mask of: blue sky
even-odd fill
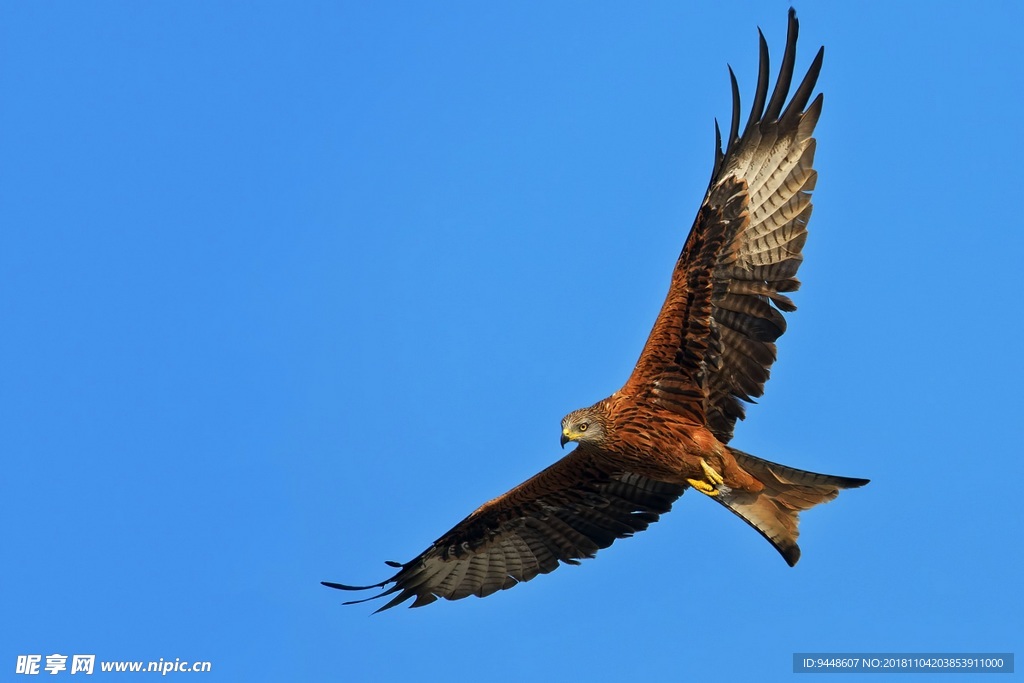
[[[755,83],[758,25],[779,62],[788,3],[377,3],[104,3],[3,3],[0,10],[0,403],[2,569],[0,673],[13,676],[17,654],[92,653],[102,660],[207,660],[214,668],[202,680],[441,680],[463,672],[496,680],[789,680],[794,651],[1021,652],[1021,399],[1021,108],[1020,4],[802,3],[799,68],[825,44],[815,201],[797,303],[765,396],[735,432],[738,448],[798,467],[874,480],[803,517],[801,563],[791,570],[761,538],[714,503],[690,492],[652,529],[585,562],[493,596],[368,617],[372,606],[345,607],[319,580],[370,583],[390,575],[382,560],[409,560],[470,511],[556,460],[561,416],[617,390],[638,356],[711,170],[714,117],[729,119],[728,62],[748,103]]]

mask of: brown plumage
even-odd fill
[[[771,542],[791,566],[799,559],[798,512],[835,498],[840,489],[862,486],[867,480],[816,474],[765,461],[730,447],[735,421],[744,417],[744,404],[761,395],[776,355],[775,342],[787,327],[782,313],[796,310],[787,293],[795,291],[815,180],[813,130],[821,110],[821,94],[808,104],[823,60],[821,48],[802,81],[790,98],[798,28],[794,12],[790,9],[787,42],[778,80],[769,99],[768,48],[760,32],[760,69],[754,103],[741,133],[738,83],[730,70],[734,108],[725,150],[716,123],[716,156],[708,189],[672,275],[669,292],[631,377],[619,391],[594,405],[569,414],[563,420],[563,443],[577,441],[575,451],[504,495],[487,502],[407,564],[388,563],[400,571],[382,583],[360,587],[324,582],[328,586],[345,590],[386,589],[369,599],[392,595],[382,611],[413,598],[413,608],[442,598],[453,600],[473,595],[482,597],[587,557],[656,521],[687,488],[695,487],[734,512]]]

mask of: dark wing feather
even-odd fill
[[[683,493],[684,486],[656,481],[618,469],[598,451],[583,444],[566,457],[505,494],[481,506],[412,561],[398,566],[401,570],[380,584],[358,587],[324,581],[325,586],[346,590],[385,589],[367,600],[394,595],[378,612],[414,598],[413,607],[429,604],[439,597],[454,600],[473,595],[483,597],[558,568],[559,563],[576,564],[619,539],[643,530],[671,508],[672,503]]]
[[[739,96],[735,78],[730,70],[734,110],[724,153],[716,124],[716,152],[712,180],[674,271],[669,292],[636,367],[622,392],[646,398],[708,427],[724,443],[731,439],[736,418],[744,418],[743,402],[761,396],[776,354],[775,342],[787,327],[782,311],[796,310],[787,294],[800,286],[796,278],[811,210],[810,193],[815,183],[813,130],[821,111],[821,95],[807,106],[822,64],[823,50],[819,50],[802,82],[786,104],[793,77],[798,26],[794,11],[790,10],[787,43],[775,88],[768,98],[769,64],[767,46],[760,32],[760,69],[754,103],[743,132],[739,133]]]

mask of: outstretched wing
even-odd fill
[[[730,68],[733,97],[732,122],[724,153],[716,122],[716,157],[709,188],[674,271],[669,292],[636,367],[622,392],[650,399],[665,407],[705,425],[724,443],[731,439],[735,420],[746,414],[741,401],[751,402],[761,395],[776,355],[775,341],[787,328],[782,312],[796,309],[786,294],[800,287],[796,276],[811,210],[810,193],[815,183],[813,130],[821,111],[822,95],[807,106],[823,61],[823,47],[819,51],[802,81],[786,105],[793,76],[798,26],[794,11],[790,9],[787,42],[778,80],[768,100],[769,60],[766,42],[760,33],[760,69],[754,103],[741,135],[739,131],[740,106],[737,82]]]
[[[683,493],[684,486],[651,480],[619,469],[599,451],[582,444],[569,455],[517,487],[480,507],[408,564],[387,563],[400,571],[380,584],[357,587],[323,581],[326,586],[346,590],[386,589],[381,593],[349,604],[396,594],[379,612],[415,597],[412,608],[428,604],[440,597],[454,601],[471,595],[483,597],[558,568],[560,562],[577,565],[580,559],[593,557],[597,551],[646,528],[671,508],[672,503]]]

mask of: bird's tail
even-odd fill
[[[779,551],[791,567],[800,559],[800,550],[797,544],[799,512],[834,499],[841,489],[856,488],[867,484],[869,480],[820,474],[793,468],[767,461],[734,449],[730,449],[740,467],[764,484],[764,490],[754,493],[736,490],[722,491],[714,498],[758,531]]]

